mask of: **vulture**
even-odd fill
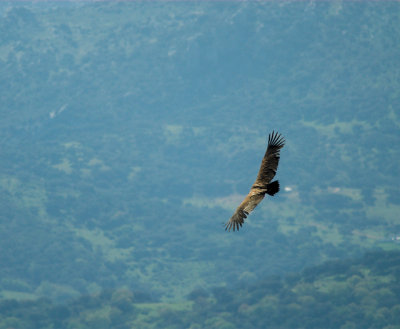
[[[268,137],[268,146],[265,154],[262,160],[260,169],[256,180],[252,186],[249,192],[230,219],[225,225],[225,230],[229,231],[233,228],[233,231],[238,230],[242,225],[249,214],[262,200],[266,194],[273,196],[278,192],[280,188],[278,180],[271,182],[275,175],[277,170],[280,157],[280,149],[284,147],[285,142],[284,138],[280,134],[273,132]]]

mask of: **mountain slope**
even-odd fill
[[[132,290],[148,290],[166,299],[182,298],[197,286],[234,285],[246,280],[295,271],[330,258],[357,255],[370,247],[399,248],[390,239],[400,233],[399,214],[399,81],[399,12],[397,3],[215,3],[120,3],[109,3],[13,5],[1,4],[0,38],[0,155],[0,257],[1,297],[44,296],[62,300],[108,288],[127,287]],[[267,134],[274,129],[282,133],[286,139],[278,172],[283,191],[256,209],[239,235],[225,234],[222,227],[253,182],[266,146]]]

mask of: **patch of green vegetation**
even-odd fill
[[[383,241],[378,244],[379,247],[386,251],[400,251],[400,243],[396,243],[392,241]]]
[[[1,299],[12,300],[35,300],[37,299],[37,295],[33,293],[21,292],[16,291],[12,291],[2,290],[0,293]]]
[[[65,158],[63,158],[61,163],[53,165],[53,168],[55,168],[69,175],[69,173],[70,175],[73,171],[72,165],[69,159]]]
[[[300,123],[305,126],[313,128],[317,130],[319,134],[327,137],[332,139],[338,136],[338,134],[352,134],[355,127],[359,128],[360,127],[367,130],[373,129],[375,126],[371,124],[366,121],[362,121],[353,119],[352,121],[338,121],[336,119],[334,123],[328,124],[323,124],[316,121],[307,121],[301,120]]]

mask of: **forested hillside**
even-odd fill
[[[198,289],[189,294],[188,300],[177,303],[161,303],[150,300],[148,296],[133,293],[128,290],[107,290],[94,295],[84,296],[69,303],[56,305],[47,299],[20,302],[7,300],[0,302],[0,328],[72,328],[76,329],[107,328],[117,329],[140,328],[163,328],[195,329],[206,328],[214,329],[255,328],[305,328],[348,329],[365,328],[394,329],[400,327],[400,252],[367,253],[363,258],[355,260],[332,261],[316,267],[307,268],[299,274],[292,274],[285,277],[273,276],[235,290],[215,286],[211,290]]]
[[[257,284],[265,277],[285,275],[330,260],[360,256],[369,249],[400,249],[395,237],[400,236],[399,146],[400,66],[400,8],[398,2],[284,2],[150,2],[0,3],[0,298],[22,300],[43,297],[62,303],[109,289],[142,295],[151,300],[178,302],[194,290],[225,286],[228,291],[243,284]],[[225,233],[223,226],[253,182],[266,147],[267,135],[276,129],[286,138],[277,175],[283,191],[258,206],[239,233]],[[282,284],[265,300],[240,301],[238,294],[232,302],[243,305],[241,315],[253,326],[251,314],[258,306],[270,312],[268,298],[286,304],[285,293],[293,291],[295,283]],[[300,312],[322,296],[313,294],[316,288],[310,285],[310,302],[303,305],[291,300],[287,307]],[[53,309],[47,300],[20,305]],[[83,297],[82,303],[100,303],[97,297]],[[70,308],[64,318],[81,316]],[[231,306],[221,303],[221,311],[232,312]],[[210,309],[208,297],[204,301],[204,312]],[[227,321],[238,327],[236,318]],[[201,307],[189,312],[203,312]]]

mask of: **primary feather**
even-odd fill
[[[257,177],[248,194],[236,210],[235,212],[225,226],[225,230],[229,231],[233,228],[233,231],[238,230],[242,225],[249,214],[262,200],[266,193],[272,196],[279,191],[279,182],[277,181],[271,182],[275,175],[278,167],[280,156],[280,149],[283,148],[285,141],[281,135],[273,131],[268,138],[268,146],[265,154],[262,160],[260,168]]]

